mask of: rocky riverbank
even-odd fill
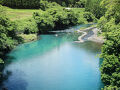
[[[78,37],[78,41],[76,41],[74,42],[81,43],[87,41],[91,41],[99,43],[104,43],[105,40],[103,36],[98,36],[98,32],[102,32],[96,27],[91,27],[81,30],[77,30],[78,33],[84,33],[82,35]]]

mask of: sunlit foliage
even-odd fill
[[[119,90],[120,88],[120,1],[118,0],[102,0],[101,5],[103,7],[106,9],[105,15],[103,17],[102,16],[98,22],[98,26],[102,31],[104,34],[106,39],[107,39],[104,44],[102,48],[102,52],[101,57],[104,59],[101,67],[101,78],[105,85],[104,90]]]
[[[76,13],[76,11],[72,10],[68,10],[64,8],[60,7],[58,8],[53,8],[49,9],[46,11],[35,12],[33,15],[34,18],[38,26],[39,31],[40,33],[45,32],[52,30],[64,29],[68,27],[69,26],[71,26],[84,23],[86,22],[86,20],[81,13]]]

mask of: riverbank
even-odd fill
[[[24,43],[34,41],[38,39],[38,38],[37,34],[21,34],[18,36],[21,36],[23,38],[24,42]]]
[[[99,43],[104,43],[105,40],[103,36],[98,36],[98,33],[101,32],[95,25],[94,27],[90,27],[85,29],[79,30],[76,31],[79,33],[84,33],[82,35],[78,37],[78,41],[74,41],[76,42],[79,43],[82,43],[86,41],[91,41]]]

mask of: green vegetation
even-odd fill
[[[26,43],[27,40],[25,38],[27,37],[28,39],[30,33],[31,34],[36,34],[45,33],[51,30],[63,29],[68,27],[71,26],[84,23],[87,23],[87,19],[83,16],[84,13],[84,9],[79,8],[73,8],[69,10],[65,8],[61,7],[61,6],[54,2],[49,2],[47,1],[43,0],[39,2],[40,6],[41,9],[14,9],[6,7],[0,6],[0,14],[1,12],[0,19],[0,44],[0,54],[1,56],[8,52],[12,49],[17,45],[22,42],[23,42],[23,38],[24,39]],[[20,2],[18,3],[19,0],[14,2],[6,0],[2,0],[0,3],[1,3],[8,6],[10,5],[16,7],[17,7],[18,4],[18,7],[22,5],[21,4]],[[35,8],[33,7],[29,7],[29,5],[27,4],[28,2],[27,3],[23,5],[27,5],[26,6],[28,5],[29,8]],[[21,3],[26,3],[22,1],[24,0],[20,0],[23,2]],[[33,4],[32,1],[29,4]],[[22,6],[24,8],[28,8],[23,6]],[[31,40],[30,38],[28,41]],[[6,2],[8,3],[5,3]],[[31,38],[31,35],[30,36]]]
[[[85,19],[83,15],[84,13],[84,9],[82,8],[72,8],[69,10],[65,8],[64,8],[59,5],[55,3],[55,9],[54,7],[49,9],[48,7],[53,4],[53,3],[48,5],[48,2],[46,1],[47,4],[44,5],[45,1],[43,1],[43,5],[40,7],[45,10],[45,11],[38,9],[13,9],[5,7],[4,8],[6,9],[6,13],[8,18],[16,23],[17,27],[17,33],[22,33],[26,34],[35,33],[45,33],[49,31],[50,30],[59,29],[63,29],[68,27],[69,26],[77,25],[78,24],[87,23],[87,19],[86,18]],[[40,20],[38,19],[39,17],[40,19]],[[38,15],[40,16],[35,16]],[[33,19],[32,17],[33,15]],[[41,22],[42,20],[42,24]],[[45,7],[42,7],[43,6]]]
[[[28,42],[37,40],[37,35],[35,34],[20,34],[18,35],[24,39],[24,42]]]
[[[2,73],[1,73],[3,69],[4,65],[3,66],[4,62],[3,59],[4,61],[4,55],[7,53],[17,45],[21,43],[22,41],[21,37],[17,36],[16,31],[16,24],[8,19],[6,16],[4,6],[3,8],[0,4],[0,80],[2,76]],[[1,79],[0,81],[1,83]]]
[[[85,19],[89,22],[97,22],[97,18],[90,12],[86,12],[83,14],[84,18],[87,18]]]
[[[112,0],[112,4],[111,5],[111,0],[102,0],[101,5],[103,7],[106,9],[105,15],[102,17],[100,19],[98,23],[98,27],[101,28],[101,29],[105,36],[107,40],[104,44],[102,48],[102,52],[101,57],[104,59],[101,67],[101,78],[105,85],[105,86],[104,90],[119,90],[120,88],[120,4],[119,0]]]
[[[86,4],[85,9],[87,12],[91,12],[95,17],[99,19],[100,17],[104,15],[106,9],[100,5],[100,4],[102,0],[87,0],[85,6]]]
[[[71,7],[83,8],[85,7],[86,1],[87,0],[80,0],[74,3],[76,4],[75,5]]]
[[[99,27],[102,31],[102,35],[104,35],[106,40],[103,45],[102,49],[101,58],[103,58],[103,62],[101,66],[101,78],[105,86],[103,89],[104,90],[119,90],[120,88],[120,1],[118,0],[87,0],[85,10],[92,13],[95,17],[99,19],[98,22],[98,29]],[[85,17],[89,17],[90,16],[88,15]],[[87,19],[89,22],[89,18]],[[94,17],[92,16],[91,16],[92,18]]]
[[[1,3],[3,5],[8,6],[14,8],[39,8],[40,4],[39,6],[40,0],[2,0]]]
[[[79,13],[73,9],[68,10],[64,8],[60,7],[59,8],[55,8],[49,9],[45,11],[35,12],[33,15],[34,18],[38,26],[39,32],[39,33],[43,33],[51,30],[63,29],[69,27],[67,26],[71,26],[84,23],[87,22],[85,18],[83,16],[83,12],[79,12]]]
[[[28,18],[26,19],[16,20],[15,22],[17,26],[16,29],[17,29],[17,33],[20,34],[22,33],[27,34],[38,33],[38,28],[36,23],[34,19],[32,18]]]
[[[4,7],[0,6],[0,12],[1,10],[0,19],[0,53],[5,52],[12,49],[15,45],[19,44],[20,40],[20,39],[16,34],[16,27],[15,23],[9,20],[3,12],[3,10],[2,12],[3,8]]]
[[[6,11],[6,14],[9,19],[13,21],[18,20],[30,18],[32,17],[33,12],[39,11],[39,9],[15,9],[4,7]]]
[[[63,1],[59,0],[1,0],[0,2],[2,5],[14,8],[21,8],[26,9],[24,8],[30,9],[34,9],[32,8],[37,9],[43,7],[43,6],[48,7],[49,5],[52,6],[56,5],[55,2],[63,6],[76,7],[85,7],[85,4],[86,0],[61,0]],[[53,5],[50,5],[50,1],[52,4]]]

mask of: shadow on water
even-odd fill
[[[99,58],[99,70],[101,66],[103,61],[103,58]],[[101,88],[104,88],[104,82],[103,84],[102,80],[100,84],[101,84],[101,87],[98,88],[101,90]],[[100,79],[101,80],[101,77]]]
[[[6,86],[6,84],[5,86],[3,82],[8,80],[8,79],[12,72],[10,71],[6,71],[6,74],[2,74],[2,75],[0,79],[0,90],[8,90]]]
[[[4,84],[3,82],[7,80],[11,74],[13,72],[9,71],[6,71],[6,74],[4,74],[4,70],[7,65],[11,64],[13,59],[15,59],[15,57],[11,56],[3,55],[2,57],[4,60],[4,64],[0,64],[0,73],[1,71],[0,76],[0,90],[8,90]],[[5,60],[8,59],[9,58],[9,60]]]
[[[0,84],[0,90],[26,90],[27,86],[28,85],[26,81],[23,77],[25,76],[24,72],[23,72],[19,70],[15,70],[14,75],[17,77],[15,77],[17,79],[14,79],[14,77],[12,75],[13,74],[12,71],[6,71],[4,72],[3,81],[5,81]],[[9,84],[6,83],[9,82]],[[8,80],[8,78],[9,78],[9,79]]]
[[[103,62],[103,58],[100,58],[99,61],[99,66],[100,68]]]
[[[102,44],[89,41],[87,41],[83,43],[77,43],[76,45],[76,43],[72,45],[75,45],[76,47],[85,49],[85,50],[93,53],[97,53],[100,54],[101,50]]]

